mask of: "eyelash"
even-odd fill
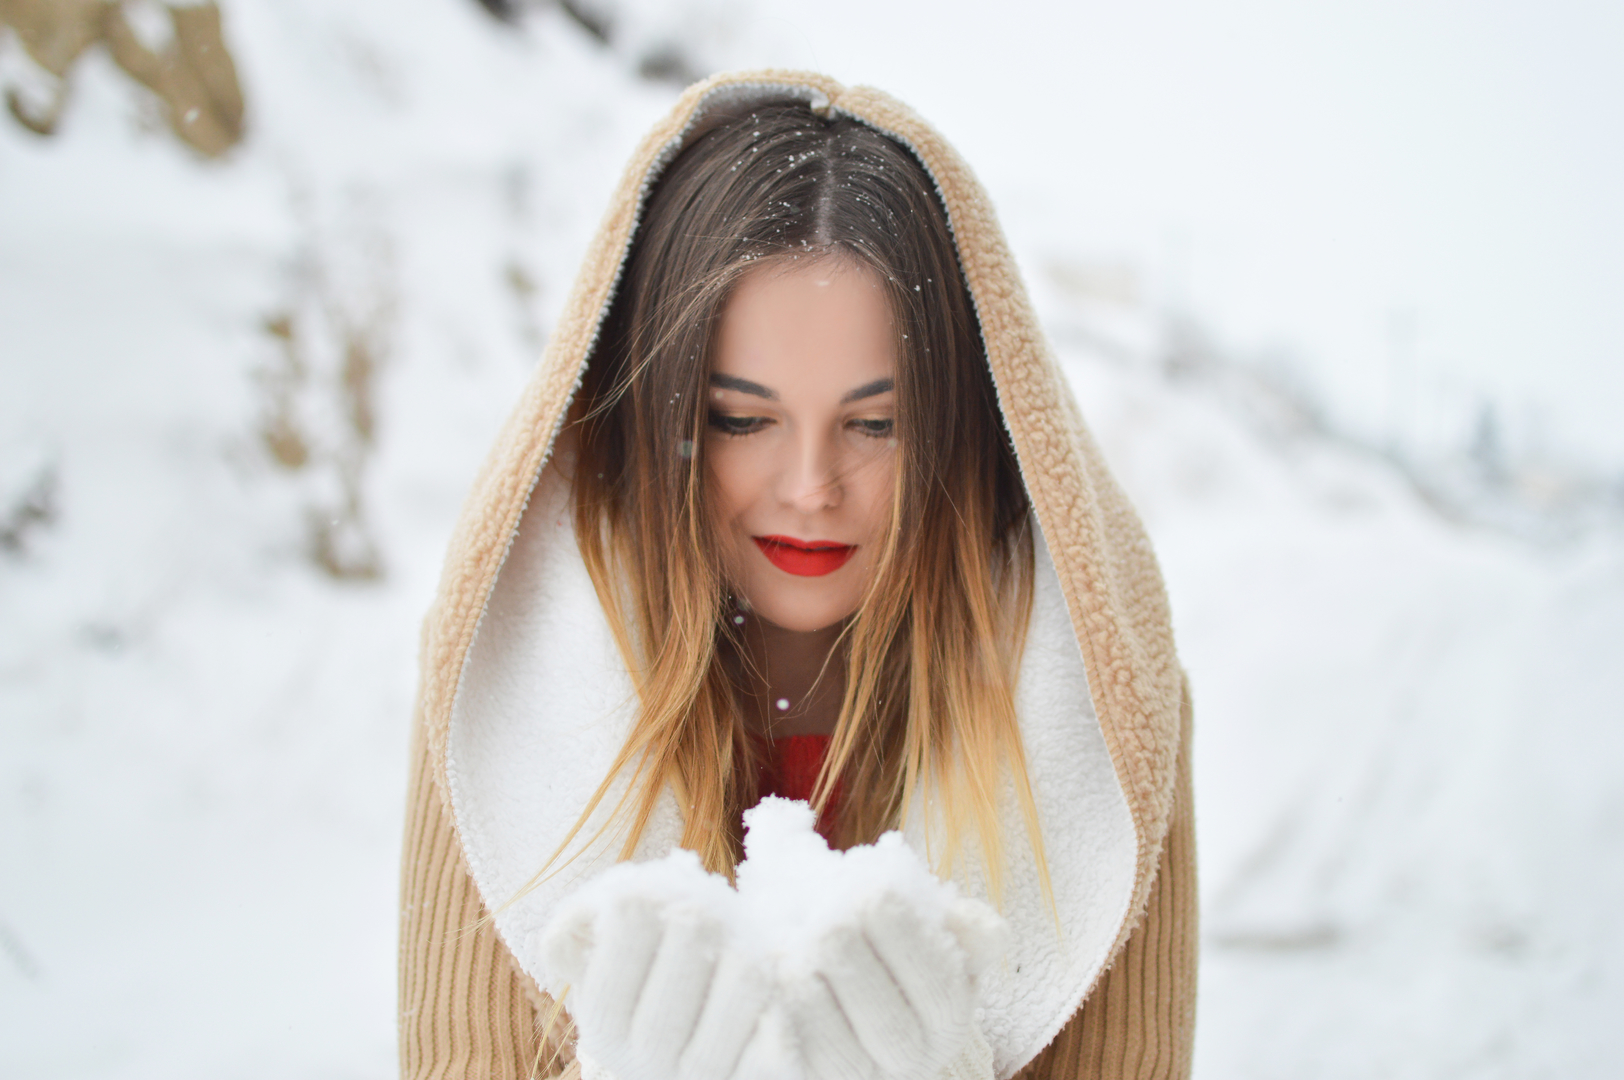
[[[737,416],[713,412],[709,413],[709,426],[728,436],[741,436],[750,434],[766,426],[766,419],[759,417]]]
[[[727,436],[737,437],[751,434],[764,428],[768,422],[767,418],[747,416],[737,416],[711,411],[708,416],[709,426]],[[894,430],[894,419],[873,419],[857,418],[848,423],[862,434],[872,438],[889,438]]]

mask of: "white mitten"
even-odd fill
[[[705,874],[693,852],[678,851],[657,862],[618,865],[573,894],[542,933],[540,943],[549,992],[565,1000],[578,1032],[578,1053],[594,1072],[608,1071],[618,1080],[727,1080],[732,1077],[773,991],[771,976],[759,960],[731,944],[729,926],[738,922],[738,897],[721,878]]]
[[[979,977],[1007,947],[1007,928],[990,906],[960,897],[952,886],[938,879],[898,833],[889,833],[874,845],[833,853],[811,829],[811,814],[802,806],[769,799],[747,814],[746,860],[739,868],[739,894],[759,935],[776,924],[783,1010],[807,1080],[871,1077],[877,1080],[937,1080],[950,1070],[990,1071],[990,1057],[975,1022]]]
[[[889,890],[863,904],[849,922],[830,928],[810,955],[810,969],[786,985],[787,1003],[812,1077],[868,1075],[894,1080],[935,1080],[981,1036],[974,1022],[982,957],[995,950],[1002,926],[989,908],[973,900],[953,899],[950,909],[958,916],[952,922],[918,897]],[[954,931],[967,928],[970,942]]]

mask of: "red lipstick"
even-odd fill
[[[856,550],[856,545],[846,545],[828,541],[803,541],[792,537],[773,535],[752,538],[764,555],[775,567],[789,574],[800,576],[821,576],[837,570],[845,564]]]

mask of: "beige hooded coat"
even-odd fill
[[[717,76],[689,89],[645,139],[627,168],[545,353],[466,501],[424,631],[404,856],[399,989],[401,1070],[407,1078],[513,1078],[574,1073],[571,1047],[543,1046],[538,1030],[550,1009],[535,935],[562,894],[613,860],[605,845],[587,845],[568,871],[509,905],[574,823],[626,733],[635,697],[580,559],[567,512],[567,487],[548,456],[609,304],[650,184],[710,113],[787,97],[858,119],[909,147],[934,179],[949,217],[996,386],[1039,529],[1033,616],[1016,701],[1053,883],[1054,910],[1043,897],[1029,848],[1002,900],[1015,943],[984,989],[986,1035],[999,1077],[1183,1077],[1189,1074],[1196,984],[1197,926],[1187,687],[1176,657],[1163,583],[1144,529],[1109,473],[1049,352],[985,193],[957,154],[913,112],[882,93],[808,74],[768,71]],[[659,856],[681,835],[679,811],[668,796],[642,840],[637,857]],[[1017,817],[1005,837],[1025,836]]]

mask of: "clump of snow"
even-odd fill
[[[875,844],[834,851],[815,829],[815,812],[804,802],[769,796],[745,813],[745,858],[736,869],[736,890],[720,876],[706,873],[693,852],[680,849],[658,860],[622,863],[609,869],[570,895],[553,919],[552,928],[590,920],[591,914],[630,899],[648,899],[668,906],[706,912],[725,922],[732,940],[767,966],[793,972],[805,965],[818,942],[832,930],[852,925],[862,912],[879,903],[900,897],[921,925],[942,930],[966,926],[965,904],[954,885],[937,877],[897,831],[885,833]],[[989,913],[984,926],[967,936],[976,951],[969,959],[972,970],[983,971],[1002,949],[1002,922]],[[567,950],[548,957],[549,979],[560,988],[585,967],[582,957]],[[537,939],[570,940],[548,928]]]
[[[603,1055],[634,1075],[662,1075],[627,1034],[627,1001],[634,1001],[641,1022],[650,1023],[646,993],[664,993],[653,1008],[663,1020],[684,1008],[682,1037],[708,1041],[736,1039],[722,1057],[739,1060],[738,1077],[801,1077],[809,1054],[824,1042],[818,1031],[828,978],[839,980],[841,1009],[872,996],[875,1015],[853,1020],[859,1033],[874,1024],[895,1023],[896,1031],[863,1046],[890,1048],[908,1074],[934,1077],[971,1039],[976,977],[1001,955],[1007,943],[1007,927],[987,905],[960,897],[951,883],[938,879],[897,831],[844,851],[832,850],[815,829],[815,814],[806,802],[768,797],[746,813],[745,857],[736,870],[736,891],[722,877],[704,872],[695,853],[679,849],[660,859],[614,866],[571,894],[525,948],[539,951],[547,988],[574,1008],[584,1055]],[[884,982],[898,981],[910,1001],[910,1016],[889,1015],[895,1000],[867,966],[851,968],[853,964],[887,963]],[[736,985],[752,987],[738,1002],[763,1011],[756,1015],[716,1015],[716,1001],[730,1002]],[[649,989],[661,964],[671,965],[680,956],[678,981]],[[714,964],[718,990],[694,982],[707,959]],[[919,969],[903,971],[894,964],[899,949]],[[716,1020],[737,1030],[717,1035]],[[623,1000],[608,1004],[597,996],[610,994]]]
[[[738,893],[745,901],[745,916],[762,949],[790,958],[803,953],[832,928],[850,924],[855,913],[892,898],[904,898],[920,925],[935,929],[964,926],[964,901],[951,883],[939,879],[897,831],[885,833],[873,845],[859,845],[843,851],[833,850],[815,830],[815,815],[807,803],[768,797],[746,813],[745,859],[736,871]],[[983,971],[1002,949],[1000,923],[994,917],[984,933],[972,935],[971,971]]]

